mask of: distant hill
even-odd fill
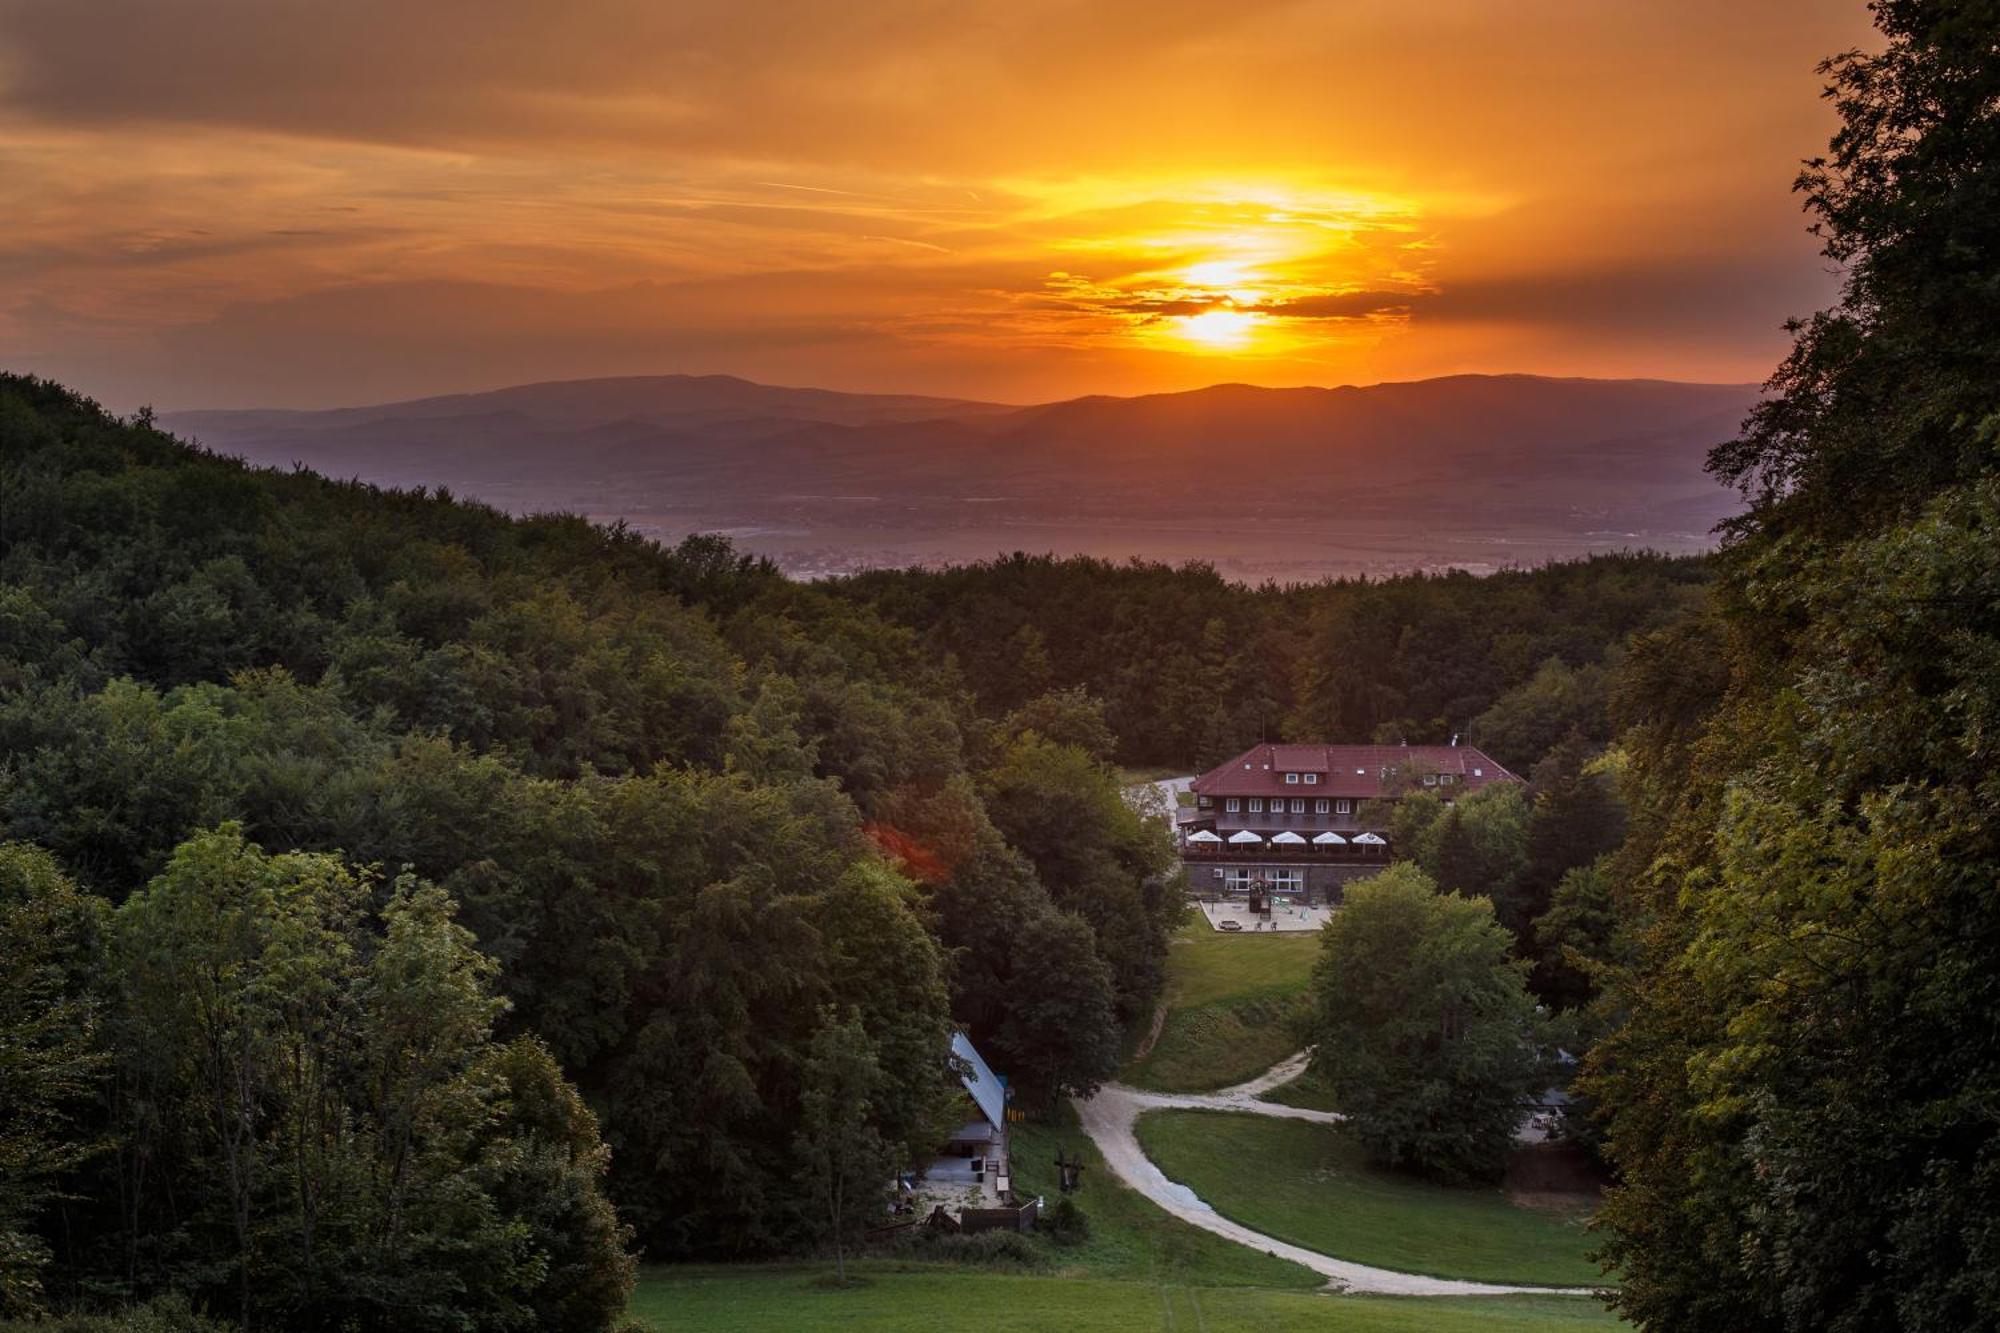
[[[213,411],[170,414],[163,424],[225,454],[394,485],[446,485],[517,511],[558,508],[629,519],[664,536],[719,528],[806,571],[982,556],[1004,548],[1210,558],[1245,577],[1519,563],[1624,546],[1698,550],[1736,501],[1701,470],[1707,448],[1729,435],[1757,394],[1754,386],[1470,375],[1363,387],[1266,389],[1237,385],[1131,398],[1096,396],[1026,407],[941,398],[771,387],[727,376],[662,376],[559,382],[334,411]]]

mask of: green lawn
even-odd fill
[[[835,1291],[820,1283],[832,1271],[829,1263],[648,1268],[642,1273],[631,1311],[648,1328],[760,1333],[826,1328],[861,1333],[952,1333],[961,1328],[993,1333],[1036,1331],[1202,1333],[1593,1333],[1621,1327],[1594,1300],[1584,1297],[1427,1299],[1333,1295],[1309,1270],[1221,1239],[1171,1217],[1116,1181],[1066,1110],[1063,1124],[1012,1127],[1016,1188],[1054,1199],[1055,1153],[1082,1154],[1087,1165],[1076,1197],[1090,1222],[1090,1236],[1080,1244],[1062,1248],[1043,1241],[1044,1265],[1032,1272],[874,1257],[849,1264],[867,1285]]]
[[[1078,1245],[1050,1248],[1050,1262],[1060,1274],[1139,1279],[1197,1286],[1253,1286],[1313,1290],[1324,1281],[1309,1269],[1237,1244],[1176,1219],[1118,1181],[1105,1166],[1094,1145],[1076,1124],[1073,1111],[1065,1104],[1061,1126],[1018,1124],[1010,1129],[1013,1184],[1018,1193],[1055,1200],[1059,1193],[1054,1158],[1059,1150],[1086,1163],[1075,1198],[1090,1222],[1090,1237]]]
[[[1499,1188],[1451,1189],[1368,1168],[1353,1141],[1336,1127],[1242,1113],[1170,1110],[1147,1113],[1138,1121],[1137,1134],[1148,1156],[1169,1178],[1189,1186],[1225,1216],[1274,1236],[1337,1257],[1401,1271],[1518,1284],[1590,1286],[1603,1280],[1584,1254],[1592,1245],[1582,1214],[1515,1207]]]
[[[1048,1276],[868,1260],[854,1267],[868,1285],[838,1291],[815,1284],[827,1265],[650,1268],[641,1274],[632,1314],[647,1328],[753,1333],[787,1333],[807,1329],[833,1329],[872,1333],[952,1333],[965,1328],[987,1333],[1125,1333],[1129,1330],[1159,1330],[1164,1333],[1562,1333],[1568,1330],[1608,1330],[1621,1327],[1591,1299],[1573,1297],[1442,1299],[1343,1296],[1247,1287],[1215,1288],[1114,1279]]]
[[[1304,1075],[1261,1094],[1261,1100],[1314,1110],[1339,1111],[1332,1091],[1310,1069]]]
[[[1308,989],[1312,967],[1319,954],[1319,935],[1312,932],[1221,935],[1198,917],[1174,936],[1168,956],[1167,1015],[1159,1039],[1147,1056],[1129,1063],[1120,1078],[1137,1086],[1166,1091],[1206,1092],[1251,1078],[1298,1049],[1304,1041],[1298,1028],[1309,1009]]]

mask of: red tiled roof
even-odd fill
[[[1192,788],[1198,795],[1221,796],[1297,795],[1318,794],[1341,797],[1372,797],[1395,794],[1400,788],[1385,784],[1384,775],[1434,773],[1454,775],[1451,793],[1475,790],[1491,782],[1522,780],[1476,747],[1465,745],[1378,745],[1264,744],[1254,747],[1196,779]],[[1316,783],[1286,783],[1286,772],[1320,774]]]

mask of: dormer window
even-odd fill
[[[1289,772],[1285,774],[1285,782],[1290,785],[1297,785],[1300,779],[1300,775],[1293,772]]]
[[[1304,780],[1307,785],[1314,785],[1317,783],[1318,773],[1308,773],[1304,775]]]
[[[1473,770],[1473,776],[1478,777],[1483,776],[1483,769],[1476,767]]]
[[[1424,776],[1423,781],[1425,786],[1436,786],[1439,782],[1439,777],[1435,774],[1428,774]]]

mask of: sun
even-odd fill
[[[1209,349],[1221,351],[1241,349],[1249,345],[1264,317],[1256,312],[1228,309],[1214,309],[1195,315],[1175,317],[1175,331],[1178,336]]]

